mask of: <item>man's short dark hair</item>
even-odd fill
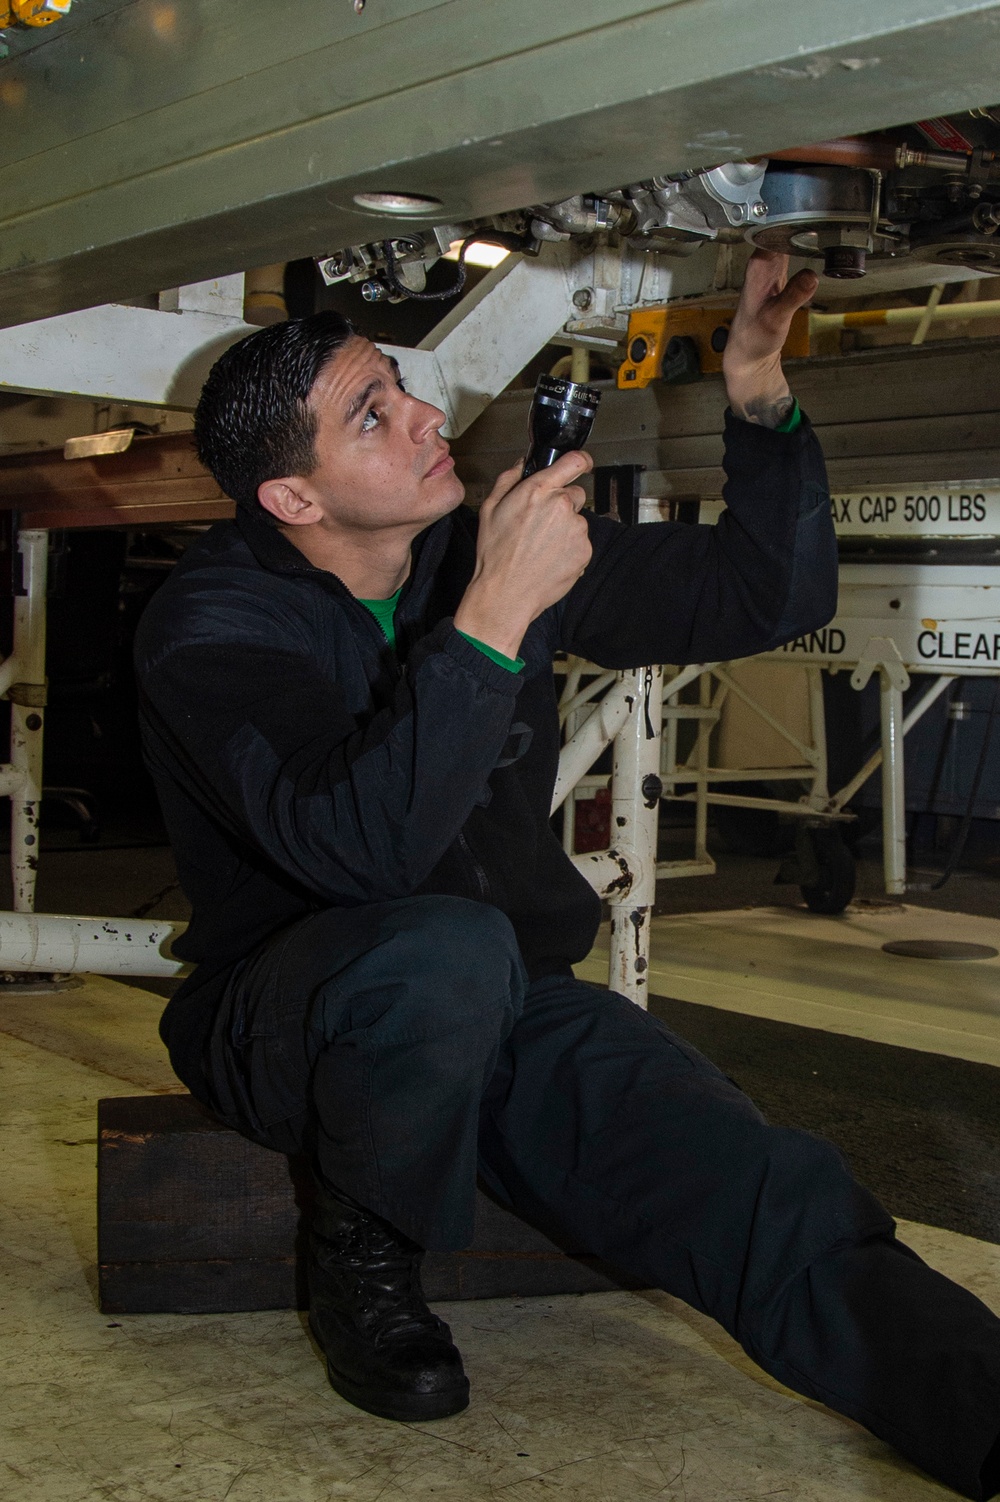
[[[308,475],[316,467],[316,418],[307,400],[325,363],[355,334],[351,323],[337,311],[324,311],[313,315],[270,325],[231,346],[212,366],[195,412],[194,433],[198,456],[222,488],[238,505],[262,513],[257,497],[258,488],[264,481],[288,475]]]

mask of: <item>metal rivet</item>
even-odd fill
[[[39,730],[42,726],[42,718],[36,714],[31,714],[26,719],[25,724],[27,729],[33,731]]]
[[[353,8],[356,14],[361,14],[365,7],[366,0],[353,0]]]

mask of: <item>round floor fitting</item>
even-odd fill
[[[996,958],[1000,952],[992,946],[968,942],[932,939],[928,940],[914,939],[892,941],[882,945],[883,951],[892,955],[931,960],[982,960]]]

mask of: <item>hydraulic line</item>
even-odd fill
[[[929,310],[926,304],[922,306],[869,309],[842,313],[809,311],[809,330],[811,334],[826,330],[898,325],[919,326],[930,310],[930,322],[949,321],[976,321],[1000,318],[1000,299],[979,302],[957,302],[935,306]]]
[[[767,153],[768,160],[844,166],[888,172],[908,167],[923,167],[965,173],[969,164],[970,156],[960,152],[929,151],[874,137],[847,137],[799,147],[793,147]]]
[[[436,301],[445,300],[458,296],[464,289],[467,273],[465,258],[468,250],[474,243],[484,242],[501,246],[509,251],[523,251],[532,243],[530,239],[502,231],[485,230],[472,233],[463,241],[458,255],[457,272],[454,282],[443,290],[428,292],[411,291],[399,278],[397,269],[399,263],[391,241],[384,242],[386,263],[385,278],[391,289],[397,296],[419,301]]]

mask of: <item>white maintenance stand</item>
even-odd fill
[[[829,627],[767,656],[772,660],[803,663],[833,671],[855,664],[850,683],[859,691],[877,671],[880,685],[881,747],[825,805],[825,811],[839,813],[881,766],[885,884],[888,895],[901,895],[906,892],[904,737],[958,677],[1000,675],[1000,479],[901,485],[867,493],[833,496],[835,523],[847,555],[840,568],[840,595],[837,616]],[[915,673],[932,679],[918,701],[904,714],[903,697]],[[858,549],[860,538],[868,540],[870,547]]]
[[[1000,563],[984,561],[1000,544],[1000,480],[897,487],[886,495],[836,495],[833,502],[840,537],[872,539],[871,559],[841,564],[839,613],[830,625],[759,659],[807,671],[810,733],[805,741],[740,686],[729,663],[698,664],[678,670],[646,669],[630,674],[612,674],[576,660],[568,664],[561,709],[568,733],[553,806],[607,784],[607,777],[588,773],[604,748],[614,742],[610,851],[574,855],[572,808],[567,813],[564,844],[576,863],[611,906],[611,986],[643,1005],[648,965],[649,920],[657,878],[710,873],[716,868],[704,845],[710,805],[763,809],[795,817],[813,829],[835,826],[850,818],[843,811],[869,777],[881,768],[885,889],[894,897],[906,892],[904,737],[958,677],[1000,674]],[[852,669],[851,685],[860,691],[876,672],[880,684],[881,746],[841,789],[829,789],[822,672]],[[709,758],[710,735],[732,693],[788,742],[798,760],[780,768],[712,767]],[[695,803],[694,855],[690,861],[656,862],[658,803],[651,778],[658,770],[662,797]],[[800,800],[727,794],[727,782],[799,781],[807,786]],[[904,538],[934,554],[912,562],[878,561]],[[682,763],[677,755],[677,725],[683,718],[697,722],[693,749]],[[929,675],[928,687],[906,713],[903,700],[913,674]],[[659,767],[653,742],[657,716],[646,708],[665,694]],[[718,502],[703,503],[703,522],[714,523],[722,507]],[[697,679],[699,703],[682,703],[681,691]],[[657,519],[659,502],[641,502],[640,520]],[[955,544],[970,551],[963,562],[949,561]]]

